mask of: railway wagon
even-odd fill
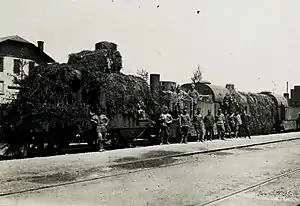
[[[300,110],[299,108],[293,108],[289,107],[286,98],[281,95],[275,94],[268,92],[263,92],[258,94],[248,93],[239,92],[235,90],[233,85],[229,84],[224,87],[216,85],[212,85],[208,82],[200,82],[195,84],[195,89],[202,95],[206,95],[211,96],[213,102],[205,104],[210,104],[209,108],[211,109],[213,115],[215,115],[219,108],[224,108],[224,100],[229,93],[233,98],[233,102],[238,103],[230,105],[233,112],[237,110],[244,109],[252,116],[252,122],[250,128],[253,134],[257,135],[264,134],[268,134],[273,132],[288,131],[296,129],[296,122],[297,114]],[[199,105],[198,106],[202,108],[201,114],[206,116],[207,112],[207,106],[203,106],[203,102],[199,101]],[[188,92],[191,88],[191,83],[181,85],[182,90]],[[193,129],[191,129],[191,136],[195,135]],[[216,128],[214,128],[215,136],[217,133]],[[264,106],[264,101],[266,103]]]
[[[288,107],[284,107],[284,114],[282,115],[280,131],[282,132],[295,131],[299,131],[299,126],[297,124],[297,119],[300,112],[300,107],[294,107],[286,106]]]
[[[202,81],[195,84],[195,88],[198,92],[200,95],[196,106],[197,108],[201,108],[201,114],[203,117],[207,115],[208,111],[209,110],[210,110],[212,115],[216,117],[217,111],[221,108],[222,108],[223,99],[225,98],[226,94],[231,92],[227,89],[227,88],[216,85],[212,85],[210,82]],[[187,92],[192,89],[191,88],[192,83],[182,84],[181,88],[183,91]],[[196,137],[196,132],[192,126],[189,131],[189,135],[192,137]],[[218,135],[217,131],[216,126],[213,127],[214,135]],[[190,115],[192,116],[194,115],[192,111],[190,111]]]
[[[139,118],[136,116],[131,116],[119,114],[115,114],[110,120],[108,127],[109,140],[111,140],[111,145],[115,148],[120,148],[127,147],[131,146],[134,141],[140,139],[146,140],[153,143],[157,143],[157,139],[155,135],[155,131],[153,126],[153,122],[147,117],[148,118]]]

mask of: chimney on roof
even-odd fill
[[[42,41],[37,41],[38,47],[43,53],[44,50],[44,42]]]

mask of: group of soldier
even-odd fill
[[[188,133],[191,126],[193,126],[196,132],[197,136],[197,140],[202,142],[207,140],[211,141],[214,134],[214,126],[216,125],[218,135],[220,139],[224,140],[229,137],[237,138],[242,136],[246,137],[251,138],[249,126],[250,120],[250,115],[248,115],[244,109],[241,115],[238,111],[234,113],[228,113],[223,114],[221,109],[219,109],[217,115],[214,117],[209,109],[207,115],[203,117],[201,113],[201,108],[198,108],[196,113],[192,119],[188,113],[185,107],[181,115],[180,113],[178,120],[181,135],[181,139],[180,143],[187,143]],[[169,141],[170,125],[174,120],[171,115],[166,107],[164,111],[161,115],[160,118],[161,123],[160,126],[161,146],[165,142],[170,145]]]
[[[197,136],[197,140],[202,142],[206,140],[210,140],[211,141],[214,134],[214,126],[216,126],[219,139],[225,140],[226,137],[231,137],[236,138],[242,136],[251,138],[250,133],[249,125],[250,121],[250,115],[246,113],[246,110],[243,110],[241,114],[238,110],[235,112],[229,111],[225,106],[224,115],[221,108],[219,109],[215,117],[211,113],[209,109],[207,115],[203,117],[201,113],[201,108],[196,108],[199,94],[195,88],[195,84],[192,84],[192,89],[188,93],[188,94],[192,101],[192,119],[189,114],[187,107],[184,107],[182,111],[179,111],[178,120],[179,124],[179,128],[181,139],[180,143],[187,143],[188,136],[188,132],[191,126],[193,126],[196,132]],[[169,144],[170,128],[171,123],[174,121],[171,114],[168,112],[168,108],[169,107],[165,106],[159,120],[160,120],[160,128],[161,146],[166,141],[167,144]],[[229,95],[226,95],[227,100],[229,99]]]
[[[249,129],[250,117],[244,109],[241,114],[238,110],[235,112],[229,111],[229,113],[225,106],[224,115],[221,108],[219,109],[215,117],[211,114],[211,110],[208,110],[207,115],[203,116],[201,113],[201,108],[197,108],[197,102],[200,96],[193,83],[192,88],[186,95],[183,91],[178,91],[178,96],[183,96],[180,98],[186,98],[187,95],[192,101],[192,118],[191,118],[187,108],[182,105],[177,106],[178,113],[177,113],[179,125],[178,123],[181,138],[180,143],[187,143],[190,127],[193,126],[197,135],[197,140],[202,142],[207,140],[211,141],[214,134],[214,126],[216,126],[219,139],[225,140],[226,137],[231,137],[235,138],[242,136],[251,138]],[[106,140],[107,128],[109,121],[103,110],[101,110],[90,112],[91,119],[90,120],[98,135],[97,143],[100,147],[100,151],[104,151],[104,141]],[[165,141],[169,145],[170,129],[170,125],[174,120],[172,116],[169,112],[168,106],[165,106],[159,120],[160,125],[159,135],[163,145]],[[138,113],[145,118],[145,113],[138,103]],[[231,99],[226,94],[225,105],[226,107],[226,101]]]

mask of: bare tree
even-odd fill
[[[137,75],[141,77],[143,79],[148,82],[149,77],[149,73],[144,69],[140,69],[142,70],[137,70]]]
[[[200,82],[202,79],[202,72],[199,64],[198,66],[195,72],[194,71],[192,78],[191,76],[191,81],[194,83]]]

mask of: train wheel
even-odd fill
[[[28,157],[29,153],[30,153],[29,150],[29,143],[24,143],[21,148],[20,150],[20,154],[18,156],[22,158],[24,158]]]
[[[116,149],[120,148],[120,143],[118,139],[118,132],[114,131],[112,131],[110,132],[110,136],[109,136],[111,141],[111,145],[113,149]]]
[[[117,134],[116,139],[119,143],[119,147],[122,148],[126,148],[130,147],[130,145],[127,137],[124,137],[121,133],[119,129],[116,134]]]

